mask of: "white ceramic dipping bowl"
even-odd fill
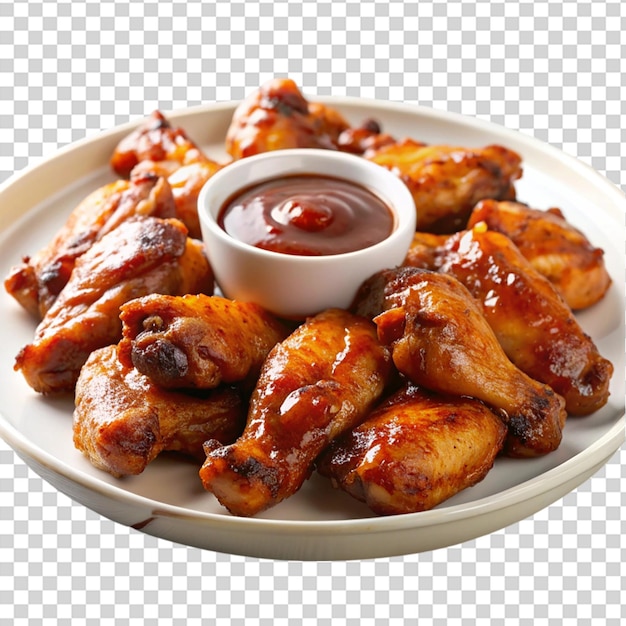
[[[205,249],[221,292],[230,299],[256,303],[278,316],[291,319],[303,319],[329,308],[348,308],[362,283],[376,272],[397,266],[404,260],[416,229],[416,209],[411,194],[403,182],[393,173],[359,156],[327,150],[309,149],[286,149],[251,156],[229,164],[210,178],[201,190],[198,200],[199,215]],[[344,179],[365,187],[377,195],[387,204],[393,215],[394,223],[392,231],[387,238],[369,247],[351,252],[321,256],[292,255],[261,249],[233,238],[218,223],[218,216],[224,204],[240,190],[267,180],[298,174],[315,174]]]

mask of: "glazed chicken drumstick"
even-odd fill
[[[375,326],[371,321],[342,310],[332,309],[310,318],[269,353],[252,396],[247,422],[242,436],[228,447],[211,440],[205,444],[206,460],[200,471],[202,483],[232,514],[251,517],[297,492],[312,470],[314,460],[330,441],[362,420],[382,394],[392,372],[388,352],[378,341]]]
[[[120,358],[128,366],[133,366],[162,387],[208,389],[223,383],[250,381],[255,382],[264,360],[271,349],[288,334],[288,328],[255,303],[236,302],[219,296],[196,295],[172,296],[154,294],[133,300],[122,306],[120,316],[123,326],[123,338],[120,344]]]
[[[503,445],[507,429],[502,420],[478,400],[434,394],[407,383],[382,403],[360,425],[333,441],[316,462],[319,473],[330,478],[333,484],[369,506],[371,510],[380,515],[411,513],[430,509],[464,489],[478,483],[487,475]]]
[[[582,329],[572,312],[551,283],[530,264],[510,239],[501,233],[488,230],[483,222],[473,228],[453,235],[440,247],[437,257],[438,270],[456,277],[481,304],[483,313],[504,351],[514,364],[531,377],[548,385],[566,400],[566,409],[570,415],[586,415],[596,411],[607,403],[613,367],[609,361],[602,357],[593,341]]]
[[[76,385],[73,435],[75,447],[82,451],[94,466],[117,477],[140,474],[162,451],[175,451],[203,461],[203,443],[208,439],[215,439],[225,444],[234,441],[243,428],[247,407],[247,396],[237,388],[228,386],[220,387],[200,396],[160,388],[133,368],[127,368],[118,359],[116,345],[111,345],[94,351],[82,368]]]
[[[467,289],[456,278],[427,270],[407,267],[380,272],[365,282],[355,303],[357,313],[373,316],[381,342],[391,347],[394,364],[411,382],[437,392],[473,397],[484,402],[498,412],[508,427],[504,450],[507,455],[523,457],[543,455],[559,447],[566,416],[564,399],[547,386],[528,377],[507,358],[476,302]]]

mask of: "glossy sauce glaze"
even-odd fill
[[[385,202],[375,194],[364,187],[343,179],[312,174],[281,177],[266,181],[244,189],[226,201],[219,211],[218,224],[233,238],[259,248],[287,254],[311,256],[332,255],[355,251],[372,246],[388,237],[394,228],[394,216]]]

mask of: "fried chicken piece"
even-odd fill
[[[319,103],[309,103],[292,79],[274,79],[265,83],[256,91],[248,96],[236,109],[226,135],[226,150],[235,160],[263,152],[289,148],[310,148],[337,149],[337,142],[339,135],[350,126],[339,112],[332,108]]]
[[[457,493],[479,482],[487,475],[503,445],[507,429],[501,420],[481,402],[468,398],[433,394],[408,383],[380,405],[358,426],[332,442],[317,461],[318,473],[330,478],[333,484],[369,506],[378,515],[401,514],[429,510]]]
[[[110,160],[111,167],[121,178],[128,178],[137,164],[143,161],[150,161],[154,162],[167,161],[179,167],[191,163],[207,160],[206,156],[198,146],[188,137],[186,132],[183,128],[172,125],[161,112],[157,110],[152,113],[143,123],[121,140],[114,150]]]
[[[594,412],[606,404],[609,396],[609,385],[613,370],[612,364],[601,356],[592,339],[584,332],[570,309],[550,282],[531,265],[506,235],[487,229],[485,223],[479,223],[473,229],[452,235],[440,249],[437,262],[439,271],[452,275],[465,285],[482,306],[483,313],[504,351],[514,364],[531,377],[548,385],[565,399],[567,412],[572,415],[584,415]]]
[[[394,144],[398,141],[388,133],[384,133],[378,121],[371,118],[363,121],[359,126],[347,128],[346,130],[342,131],[337,140],[337,145],[340,150],[358,155],[367,156],[386,145]]]
[[[200,189],[213,174],[220,169],[223,165],[209,158],[187,135],[183,128],[172,126],[160,111],[155,111],[147,120],[118,144],[111,158],[111,165],[120,176],[125,177],[151,173],[166,178],[171,188],[176,209],[176,216],[187,226],[190,238],[202,238],[197,211],[197,201]]]
[[[416,232],[414,236],[402,266],[418,267],[424,269],[435,270],[437,267],[437,257],[440,248],[445,242],[449,235],[441,235],[424,232]]]
[[[458,280],[451,276],[417,268],[406,267],[381,272],[366,282],[356,303],[356,311],[370,314],[377,309],[382,312],[374,317],[380,341],[391,348],[393,361],[399,371],[415,384],[436,392],[477,398],[496,410],[508,427],[504,450],[509,456],[524,457],[543,455],[554,450],[559,446],[566,417],[563,398],[546,385],[534,380],[520,370],[508,359],[474,298]]]
[[[32,256],[25,257],[20,265],[13,268],[4,283],[5,289],[28,311],[40,321],[44,316],[68,281],[77,259],[82,255],[97,241],[133,216],[152,216],[166,218],[176,217],[176,209],[170,187],[165,179],[149,173],[142,173],[127,181],[121,180],[105,185],[87,196],[72,212],[64,225],[47,246]]]
[[[225,383],[247,381],[255,382],[262,364],[270,350],[289,333],[288,328],[257,304],[234,301],[218,296],[194,295],[172,296],[153,294],[129,302],[122,306],[120,316],[123,326],[123,338],[120,344],[120,359],[128,366],[133,365],[154,382],[165,388],[209,389]]]
[[[532,378],[549,385],[566,400],[566,410],[572,415],[585,415],[600,409],[608,401],[610,380],[613,372],[612,364],[600,355],[592,339],[583,331],[570,308],[547,278],[537,271],[510,239],[502,233],[488,230],[485,222],[478,222],[472,229],[447,236],[439,236],[417,233],[403,265],[434,270],[450,274],[462,282],[482,306],[483,313],[510,360]]]
[[[244,427],[248,398],[236,387],[221,387],[201,396],[161,389],[134,369],[123,366],[117,356],[117,346],[111,345],[94,351],[83,366],[76,384],[75,407],[73,415],[73,438],[76,448],[84,453],[93,465],[117,477],[140,474],[162,451],[174,451],[196,458],[201,462],[204,458],[203,443],[210,438],[226,444],[234,441]]]
[[[185,242],[185,248],[183,254],[177,259],[178,271],[178,285],[172,295],[199,294],[210,296],[213,294],[215,287],[214,273],[206,255],[202,241],[188,236]],[[166,293],[160,290],[151,293]]]
[[[319,141],[324,145],[328,140],[333,149],[337,148],[338,139],[340,134],[349,127],[348,122],[338,110],[320,102],[308,101],[307,113],[309,123],[313,129],[314,134],[317,136]]]
[[[191,163],[181,164],[175,161],[153,161],[145,160],[138,163],[132,171],[132,177],[142,172],[151,173],[166,178],[172,192],[177,217],[185,224],[192,238],[201,239],[202,235],[198,213],[197,204],[199,193],[204,185],[223,165],[207,158]]]
[[[272,506],[298,491],[313,469],[314,460],[329,442],[343,432],[359,423],[371,409],[383,392],[391,374],[389,353],[378,341],[375,327],[371,321],[337,309],[331,309],[310,318],[270,352],[252,395],[247,423],[242,436],[227,447],[211,440],[205,444],[206,460],[200,471],[202,482],[232,514],[249,517]]]
[[[179,294],[180,288],[213,291],[213,277],[201,247],[189,243],[184,225],[179,220],[144,217],[126,221],[97,242],[77,260],[69,281],[36,329],[34,340],[19,351],[13,369],[21,371],[30,386],[40,393],[69,392],[73,390],[80,369],[93,350],[120,341],[122,328],[119,313],[120,305],[134,298],[154,292]],[[183,274],[190,270],[195,274],[190,277]]]
[[[411,191],[417,210],[417,230],[436,233],[452,233],[464,227],[473,208],[480,199],[490,198],[509,200],[515,198],[514,181],[521,176],[521,157],[513,151],[499,145],[491,145],[481,148],[468,148],[445,145],[426,145],[408,138],[397,143],[385,146],[367,155],[368,159],[396,173]]]
[[[532,208],[518,202],[485,200],[478,203],[471,214],[468,224],[468,229],[484,221],[490,229],[507,235],[536,270],[548,278],[573,310],[589,307],[603,298],[611,283],[611,279],[605,267],[603,250],[593,246],[582,232],[572,226],[558,207],[544,211]]]

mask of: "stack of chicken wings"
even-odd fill
[[[428,145],[413,137],[392,137],[372,118],[352,126],[335,108],[307,100],[293,81],[279,78],[263,85],[237,107],[224,141],[229,158],[221,164],[207,157],[195,142],[157,111],[118,144],[110,162],[118,179],[87,196],[45,248],[22,259],[5,280],[5,289],[37,321],[33,339],[16,357],[15,367],[37,393],[74,393],[73,441],[93,465],[117,477],[141,473],[161,452],[174,451],[198,460],[200,482],[233,515],[252,516],[295,494],[314,470],[382,516],[428,510],[485,477],[500,455],[525,458],[548,454],[559,447],[568,416],[591,415],[607,402],[613,368],[580,326],[573,312],[596,304],[612,285],[600,251],[556,209],[531,208],[516,197],[515,181],[522,176],[521,156],[503,146]],[[216,293],[213,274],[202,248],[196,205],[199,189],[213,174],[235,160],[266,151],[295,147],[340,150],[356,154],[396,173],[410,189],[417,208],[417,232],[403,265],[374,274],[362,285],[350,310],[329,309],[297,323],[278,319],[253,302],[230,301]]]

